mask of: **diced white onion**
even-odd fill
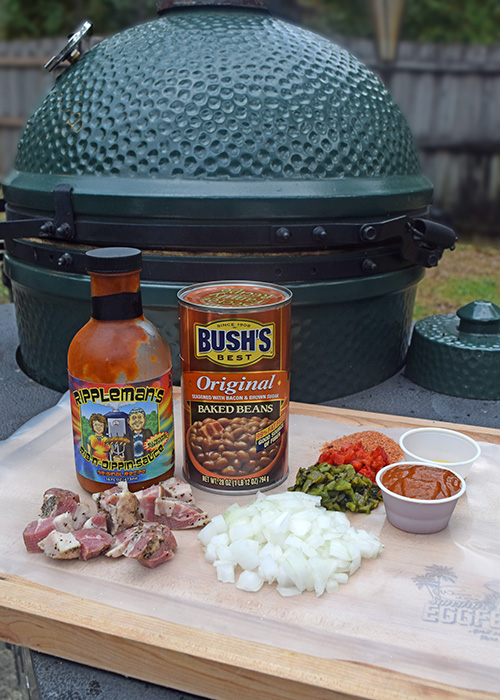
[[[229,546],[230,560],[241,567],[242,569],[251,571],[259,566],[259,558],[257,552],[257,548],[252,540],[246,539],[239,539],[232,542]]]
[[[214,564],[216,568],[218,580],[224,583],[235,583],[235,567],[232,563],[224,561],[216,560]]]
[[[299,595],[303,592],[302,591],[293,586],[282,586],[278,585],[277,587],[277,591],[284,597],[288,597],[292,596]]]
[[[217,558],[217,549],[215,544],[211,541],[209,541],[205,547],[204,549],[205,553],[205,559],[210,563],[214,563]]]
[[[254,535],[257,530],[256,524],[250,521],[246,522],[242,521],[243,522],[237,522],[233,524],[229,527],[228,535],[231,541],[240,540],[250,538]]]
[[[326,591],[327,593],[331,593],[336,592],[339,588],[339,583],[336,579],[332,578],[329,578],[327,582],[326,587]]]
[[[223,532],[219,534],[212,537],[211,542],[213,544],[217,547],[221,545],[228,545],[230,542],[230,538],[228,533],[227,532]]]
[[[254,502],[244,508],[235,504],[229,507],[224,514],[216,516],[198,535],[204,549],[206,560],[216,567],[218,580],[225,583],[235,583],[239,589],[249,592],[259,591],[264,582],[276,583],[278,592],[283,596],[294,596],[306,591],[314,591],[317,596],[338,590],[361,565],[362,558],[375,558],[383,549],[377,537],[363,530],[357,531],[352,528],[346,513],[328,511],[320,505],[321,497],[299,492],[286,492],[266,496],[260,493]]]
[[[233,557],[229,548],[229,545],[225,544],[216,545],[216,557],[218,560],[229,561],[233,560]]]
[[[269,555],[267,556],[260,556],[260,563],[258,571],[259,574],[265,581],[274,580],[277,578],[279,567],[278,561]]]
[[[243,570],[239,577],[236,586],[240,589],[249,592],[257,592],[263,586],[264,580],[258,573],[251,571]]]
[[[199,539],[205,547],[212,539],[214,537],[220,533],[214,518],[211,522],[206,525],[199,533]]]

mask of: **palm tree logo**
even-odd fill
[[[492,623],[492,618],[500,606],[500,581],[493,580],[483,584],[482,589],[467,590],[457,585],[457,576],[452,568],[438,565],[426,566],[424,574],[412,578],[418,589],[426,589],[430,597],[429,606],[442,611],[446,610],[453,611],[460,624],[469,624],[474,632],[481,631],[498,638],[499,632],[497,625]],[[450,618],[448,613],[446,621],[449,625]],[[469,615],[463,615],[464,611],[468,611]]]
[[[449,567],[437,565],[426,566],[426,572],[424,575],[418,576],[412,578],[418,589],[426,588],[430,594],[432,601],[436,603],[443,599],[442,592],[442,585],[444,582],[449,583],[456,583],[457,577],[454,571]]]

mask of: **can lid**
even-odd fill
[[[109,247],[107,248],[100,248],[88,251],[86,253],[87,270],[90,272],[101,272],[105,273],[120,272],[127,272],[141,269],[142,253],[139,249],[128,247]]]
[[[292,294],[288,288],[268,283],[248,281],[218,281],[197,284],[181,289],[178,293],[178,298],[182,303],[195,307],[203,307],[207,309],[230,311],[253,310],[258,310],[264,307],[268,309],[285,304],[291,299]]]

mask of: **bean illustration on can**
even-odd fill
[[[249,493],[272,488],[285,480],[288,470],[287,453],[289,390],[291,292],[286,288],[271,284],[247,281],[218,281],[188,286],[179,292],[180,342],[184,445],[184,475],[189,482],[205,490],[233,493]]]

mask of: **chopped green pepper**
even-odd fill
[[[300,491],[315,495],[321,496],[321,505],[329,510],[370,513],[372,509],[377,507],[382,498],[379,488],[367,477],[357,473],[352,465],[341,465],[337,466],[319,462],[308,468],[300,468],[297,474],[295,486],[289,487],[289,491]]]

